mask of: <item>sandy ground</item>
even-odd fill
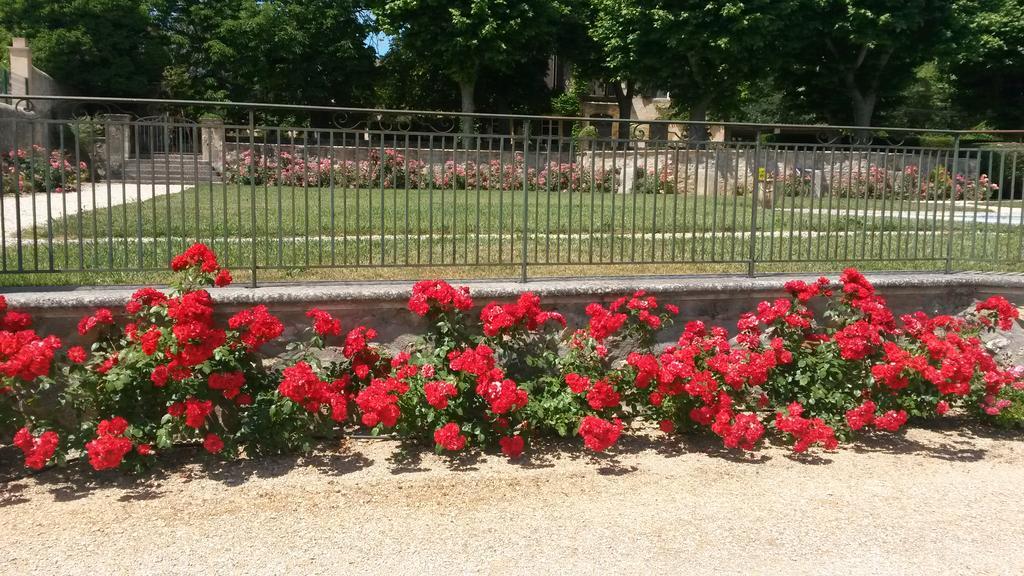
[[[19,227],[23,232],[23,238],[31,238],[31,229],[35,224],[44,225],[49,217],[57,220],[65,215],[71,215],[96,209],[148,200],[153,197],[181,192],[187,186],[172,184],[138,184],[114,182],[100,182],[96,183],[83,183],[78,191],[63,193],[42,193],[19,195],[2,195],[2,230],[0,234],[10,238],[16,238]]]
[[[911,430],[901,437],[872,439],[836,452],[800,458],[772,446],[752,457],[736,457],[707,440],[632,439],[611,456],[595,457],[574,449],[574,443],[537,448],[533,457],[515,465],[494,454],[449,461],[427,452],[402,453],[389,441],[357,440],[307,458],[283,458],[218,464],[187,449],[173,457],[182,460],[141,480],[58,471],[7,481],[0,505],[0,572],[7,574],[755,574],[1001,574],[1024,575],[1024,498],[1024,438],[1006,433],[970,430]]]

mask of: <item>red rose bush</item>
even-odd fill
[[[678,338],[665,338],[680,309],[644,292],[586,306],[586,326],[571,330],[566,318],[528,291],[509,301],[475,302],[468,289],[437,280],[416,283],[407,309],[423,320],[423,336],[400,351],[378,345],[374,327],[350,325],[327,309],[309,309],[306,334],[295,342],[280,342],[285,327],[267,306],[258,304],[229,315],[217,315],[216,288],[231,284],[231,275],[207,246],[196,243],[171,261],[179,279],[168,292],[146,287],[135,292],[122,310],[98,309],[80,320],[77,333],[87,343],[64,350],[60,338],[35,333],[30,316],[12,309],[0,295],[0,430],[23,455],[25,465],[34,471],[80,457],[96,470],[144,469],[175,444],[192,444],[219,458],[311,450],[321,439],[361,431],[432,445],[440,454],[492,448],[515,460],[529,451],[531,441],[545,435],[576,437],[586,450],[605,452],[636,428],[656,428],[661,434],[704,433],[736,451],[755,451],[769,435],[787,441],[794,451],[832,450],[856,434],[897,432],[914,419],[942,417],[951,410],[1001,422],[1024,409],[1024,369],[1001,367],[984,345],[984,333],[1010,329],[1020,316],[1017,308],[999,296],[991,297],[960,316],[909,314],[897,318],[863,275],[849,268],[835,285],[827,279],[787,282],[785,294],[740,316],[734,330],[693,321],[683,323]]]

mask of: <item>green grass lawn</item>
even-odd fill
[[[532,191],[466,190],[370,190],[285,187],[259,187],[213,184],[147,200],[140,204],[127,204],[58,219],[37,229],[34,237],[137,238],[185,237],[211,239],[216,238],[361,236],[374,235],[506,234],[525,230],[536,233],[584,234],[601,233],[673,233],[750,231],[752,218],[756,220],[756,229],[764,231],[794,230],[839,231],[938,228],[949,204],[923,202],[828,198],[779,198],[770,210],[758,205],[755,215],[750,197],[704,195],[602,194]],[[916,214],[913,219],[894,218],[895,212]]]
[[[750,197],[580,193],[471,190],[356,190],[211,184],[142,202],[92,211],[55,220],[28,233],[20,251],[9,241],[0,251],[0,283],[7,285],[50,284],[133,284],[163,281],[170,258],[194,241],[206,241],[242,280],[252,267],[254,250],[259,280],[335,280],[402,279],[427,276],[464,277],[517,277],[525,247],[532,276],[725,273],[746,271],[751,254],[751,221],[755,223],[754,257],[761,272],[826,271],[852,264],[871,270],[943,269],[950,236],[957,269],[993,266],[1008,270],[1020,270],[1024,227],[944,222],[947,203],[828,198],[778,198],[774,208],[755,207]],[[895,218],[895,212],[914,214],[912,218]]]

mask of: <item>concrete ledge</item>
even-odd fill
[[[452,281],[453,285],[468,286],[474,298],[498,299],[516,296],[525,291],[531,291],[541,296],[615,296],[641,289],[656,294],[675,294],[693,296],[708,293],[738,293],[743,294],[781,292],[785,282],[792,280],[814,281],[820,275],[772,275],[753,278],[733,276],[652,277],[562,279],[540,280],[524,283],[508,281]],[[372,301],[405,301],[411,293],[412,281],[390,282],[367,283],[329,283],[298,285],[294,284],[270,284],[253,289],[240,286],[210,289],[216,300],[220,304],[248,306],[255,304]],[[883,294],[917,288],[943,288],[982,291],[1000,290],[1004,293],[1024,293],[1024,275],[989,273],[882,273],[865,275]],[[44,308],[49,309],[122,306],[138,287],[86,287],[66,288],[56,287],[4,292],[9,302],[20,308]],[[838,278],[838,274],[827,274],[832,279]]]
[[[564,313],[572,327],[586,324],[585,305],[594,301],[606,302],[641,288],[659,296],[664,302],[679,305],[681,321],[696,319],[732,328],[741,312],[753,309],[760,300],[784,296],[783,283],[793,279],[814,280],[818,275],[777,275],[754,278],[733,276],[600,278],[544,280],[525,283],[480,281],[455,282],[467,286],[479,307],[491,300],[510,300],[527,289],[540,295],[544,306]],[[423,329],[422,320],[405,309],[413,282],[384,282],[295,285],[270,285],[257,288],[233,287],[210,290],[218,305],[218,315],[225,318],[241,309],[263,302],[286,324],[285,339],[292,338],[308,326],[305,311],[315,306],[339,315],[346,330],[362,323],[378,329],[381,341],[397,347]],[[975,273],[939,274],[918,273],[910,274],[871,274],[867,275],[897,314],[920,310],[933,314],[959,312],[976,300],[1000,293],[1015,302],[1024,303],[1024,275]],[[5,293],[11,306],[34,315],[38,330],[78,342],[77,321],[97,307],[107,307],[119,313],[135,288],[89,288],[25,290]],[[665,342],[677,339],[682,322],[663,334]]]

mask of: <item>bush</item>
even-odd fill
[[[88,181],[89,173],[88,165],[83,161],[76,167],[69,155],[59,150],[49,150],[34,144],[30,150],[17,149],[0,154],[0,178],[3,184],[0,194],[54,192],[61,193],[74,191],[80,181]]]
[[[206,246],[197,243],[171,261],[178,280],[168,293],[146,287],[134,293],[121,315],[103,308],[82,319],[77,329],[92,344],[64,350],[58,337],[36,334],[27,315],[11,310],[0,296],[0,431],[24,452],[26,466],[36,469],[83,455],[95,469],[143,469],[174,444],[194,443],[223,458],[310,450],[318,440],[360,428],[452,452],[473,448],[495,448],[515,459],[540,435],[579,436],[589,450],[606,451],[637,422],[653,422],[665,433],[684,431],[714,434],[729,449],[754,450],[768,433],[787,438],[798,453],[817,446],[830,450],[863,429],[896,432],[912,418],[938,417],[955,408],[1004,425],[1019,424],[1024,407],[1024,370],[1000,368],[981,342],[981,332],[1010,329],[1019,316],[1018,309],[999,296],[987,299],[962,316],[894,315],[862,274],[846,269],[837,287],[828,280],[786,283],[787,296],[764,302],[738,319],[734,338],[726,328],[688,321],[673,346],[656,350],[660,332],[675,322],[679,309],[643,292],[586,307],[587,325],[571,331],[563,315],[543,307],[539,297],[527,291],[511,302],[488,302],[477,312],[469,291],[437,280],[416,283],[407,308],[424,319],[425,332],[417,341],[395,355],[376,344],[373,328],[359,325],[343,332],[341,321],[319,309],[308,310],[310,328],[275,357],[264,355],[263,348],[280,337],[284,326],[263,304],[245,309],[219,324],[209,288],[228,285],[232,278]]]
[[[525,177],[528,190],[585,192],[608,192],[613,190],[616,171],[599,168],[592,170],[579,163],[550,163],[539,170],[525,167],[523,155],[517,151],[510,163],[495,159],[486,163],[446,161],[443,165],[428,165],[424,161],[408,159],[398,150],[385,149],[382,156],[379,150],[370,149],[367,161],[342,161],[316,156],[299,156],[284,150],[263,154],[246,149],[229,159],[224,168],[224,178],[231,183],[244,184],[325,187],[331,185],[349,188],[425,189],[429,188],[462,190],[477,189],[522,191]]]

